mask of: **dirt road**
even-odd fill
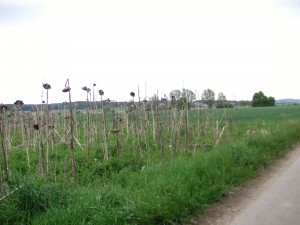
[[[212,225],[264,225],[268,224],[277,225],[296,225],[300,224],[300,146],[297,146],[294,150],[289,153],[282,159],[276,162],[262,171],[261,175],[256,178],[251,180],[241,187],[232,191],[229,196],[225,197],[222,202],[214,205],[208,209],[205,215],[195,217],[191,220],[191,224]]]

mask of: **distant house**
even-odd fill
[[[208,108],[208,105],[206,103],[205,104],[203,100],[196,100],[194,101],[193,102],[193,106],[196,108]]]

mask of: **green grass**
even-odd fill
[[[235,120],[244,121],[265,120],[270,120],[274,121],[291,119],[296,119],[300,118],[300,106],[296,105],[297,106],[282,106],[268,107],[244,108],[240,107],[236,110],[235,108],[226,109],[229,115]],[[221,116],[224,110],[220,109],[218,112],[219,117]]]
[[[64,174],[71,171],[65,171],[64,166],[69,149],[65,148],[58,149],[59,156],[53,155],[57,163],[57,181],[53,181],[53,176],[49,176],[43,179],[36,174],[26,175],[26,160],[24,151],[12,151],[12,165],[15,176],[11,184],[13,189],[20,186],[23,186],[0,203],[0,224],[166,224],[183,223],[192,214],[204,212],[209,204],[220,200],[222,196],[227,194],[232,187],[239,185],[248,179],[255,176],[266,166],[282,156],[300,140],[300,107],[281,107],[238,109],[239,121],[234,121],[225,133],[220,145],[214,148],[208,148],[198,149],[193,156],[190,150],[182,151],[176,158],[172,157],[161,160],[160,151],[151,149],[155,146],[153,142],[149,151],[144,150],[143,154],[133,154],[133,150],[124,148],[124,153],[105,162],[100,159],[97,151],[93,152],[93,159],[98,157],[97,161],[87,163],[85,151],[77,149],[78,179],[75,183],[68,176],[64,179]],[[191,115],[190,119],[196,123],[198,117]],[[212,112],[222,116],[222,110]],[[236,112],[230,109],[227,114]],[[34,154],[30,153],[35,161]]]

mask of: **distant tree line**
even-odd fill
[[[87,101],[77,101],[72,103],[76,109],[81,110],[86,109],[92,106],[92,107],[96,108],[104,107],[108,106],[110,103],[109,99],[107,100],[99,101],[95,102],[95,104],[88,103]],[[47,106],[45,105],[47,104],[28,104],[24,103],[21,108],[24,111],[35,111],[38,109],[42,109]],[[52,103],[48,105],[49,109],[54,110],[62,110],[70,103],[66,102],[61,102],[63,103]],[[14,107],[15,104],[7,104],[6,106],[10,109]],[[97,105],[97,106],[95,105],[96,103]]]
[[[263,92],[261,91],[258,92],[253,95],[252,104],[253,107],[257,107],[270,106],[275,106],[275,98],[270,96],[270,97],[265,96]]]
[[[201,96],[201,100],[196,101],[196,94],[192,90],[183,88],[182,90],[176,89],[172,90],[169,94],[169,100],[167,96],[160,99],[155,95],[148,100],[165,106],[168,99],[172,107],[176,107],[178,109],[185,109],[186,107],[189,109],[194,106],[196,102],[202,106],[210,108],[214,107],[219,108],[232,108],[238,106],[245,107],[250,106],[254,107],[273,106],[275,105],[275,98],[271,96],[269,97],[265,96],[263,92],[261,91],[254,93],[252,101],[228,101],[225,96],[223,92],[219,92],[215,100],[215,92],[211,89],[206,89],[202,92]],[[99,108],[108,106],[112,104],[112,103],[109,99],[93,102],[81,101],[77,101],[73,103],[76,109],[83,110],[89,108]],[[22,104],[22,110],[27,111],[34,111],[41,108],[45,107],[45,104]],[[53,103],[48,105],[49,109],[54,110],[62,110],[70,103],[64,102],[62,103]],[[113,102],[116,107],[126,104],[126,102]],[[9,103],[8,108],[11,108],[15,105]]]
[[[215,95],[214,91],[210,89],[207,89],[203,91],[202,95],[202,99],[204,103],[209,107],[207,108],[212,108],[214,104],[217,108],[231,108],[235,106],[231,102],[227,101],[225,95],[221,92],[219,93],[216,102],[215,99]],[[275,106],[275,98],[271,96],[268,97],[264,95],[264,94],[261,90],[253,95],[253,97],[252,101],[239,101],[239,105],[244,107],[248,106],[257,107],[271,106]],[[237,104],[237,100],[235,103]]]

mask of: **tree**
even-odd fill
[[[269,106],[275,106],[275,98],[270,96],[271,97],[268,97]]]
[[[233,108],[233,105],[229,102],[226,100],[226,97],[221,91],[218,95],[216,104],[216,108]]]
[[[191,106],[193,101],[194,100],[196,99],[196,95],[193,91],[189,89],[184,89],[183,87],[182,91],[178,90],[179,89],[173,90],[171,91],[169,95],[171,100],[172,105],[177,107],[179,109],[184,109],[186,106],[189,110]]]
[[[181,93],[181,97],[186,98],[187,102],[191,102],[189,103],[194,102],[192,101],[196,99],[196,95],[193,91],[189,89],[185,89],[183,88]]]
[[[155,102],[159,101],[159,97],[155,94],[149,98],[149,101],[153,101],[151,102],[157,101]]]
[[[274,106],[275,104],[275,98],[270,96],[270,97],[265,96],[263,92],[262,91],[258,91],[260,92],[257,92],[253,95],[252,104],[253,107],[257,107],[270,106]]]
[[[212,107],[215,101],[215,95],[214,91],[210,89],[207,89],[203,91],[202,94],[202,100],[205,101],[203,102],[207,104],[209,108],[213,108]]]
[[[182,109],[181,110],[185,108],[185,106],[187,106],[189,110],[190,106],[190,104],[185,97],[180,97],[177,101],[176,105],[178,109]]]
[[[241,100],[240,102],[240,106],[244,107],[249,106],[251,106],[251,103],[253,102],[246,100]]]
[[[218,95],[217,99],[217,103],[216,107],[219,108],[225,108],[225,104],[227,103],[226,96],[221,92],[219,92]]]
[[[175,99],[179,99],[181,96],[181,91],[177,89],[173,90],[172,90],[169,95],[170,99],[174,98],[173,97],[174,95]]]

